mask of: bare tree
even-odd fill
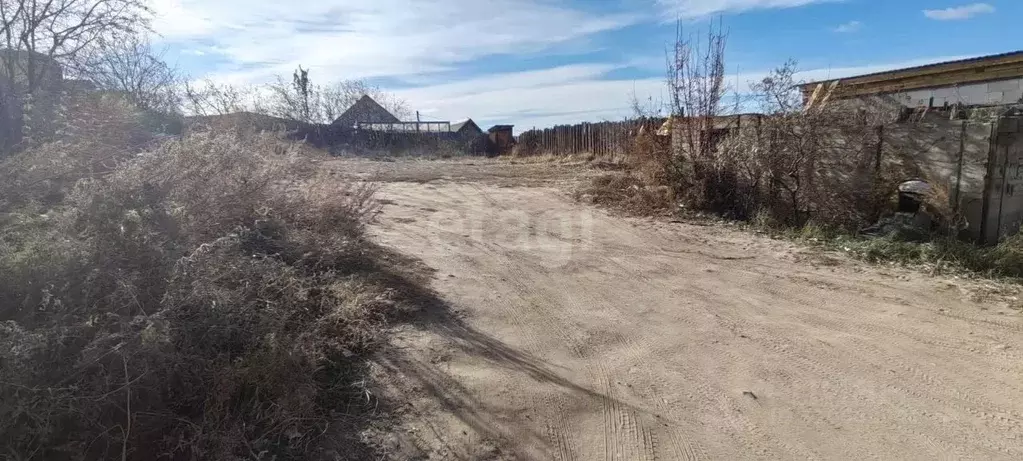
[[[259,112],[278,117],[308,123],[319,123],[330,124],[366,94],[371,97],[399,119],[405,119],[411,114],[404,101],[363,80],[345,80],[327,85],[316,85],[311,82],[308,70],[299,67],[292,76],[292,81],[288,82],[282,77],[278,76],[277,81],[266,86],[266,97],[259,101]]]
[[[185,81],[182,85],[182,100],[184,111],[191,115],[204,116],[224,115],[247,110],[247,103],[250,93],[247,89],[227,84],[218,84],[208,79],[198,83]]]
[[[705,41],[701,36],[685,35],[681,19],[677,24],[675,40],[666,53],[666,80],[669,96],[671,147],[664,170],[670,184],[674,189],[677,197],[682,198],[688,205],[700,208],[717,208],[720,200],[728,196],[730,189],[729,179],[714,168],[713,159],[717,137],[714,124],[718,115],[723,112],[722,101],[726,93],[725,78],[725,49],[727,38],[720,25],[709,27]]]
[[[722,101],[726,93],[725,78],[725,50],[728,36],[721,30],[720,23],[717,27],[711,25],[707,33],[705,41],[698,36],[686,36],[680,19],[677,24],[675,41],[667,54],[667,81],[671,114],[675,119],[674,135],[681,138],[682,146],[691,158],[704,158],[709,156],[714,148],[708,137],[713,131],[714,118],[722,113]]]
[[[292,85],[294,92],[298,97],[298,115],[297,119],[307,123],[313,121],[313,112],[317,110],[318,101],[313,100],[315,89],[311,84],[308,75],[308,70],[300,67],[294,72]]]
[[[663,101],[655,101],[652,96],[648,96],[645,101],[640,99],[634,88],[629,94],[629,104],[634,117],[641,118],[649,118],[660,117],[663,111],[664,105]]]
[[[278,76],[276,82],[266,85],[267,92],[264,98],[257,102],[257,111],[272,116],[305,123],[312,123],[320,120],[320,92],[311,82],[309,78],[309,71],[300,67],[293,73],[292,82],[285,81],[283,77]]]
[[[116,35],[135,34],[148,27],[150,11],[145,0],[0,0],[0,45],[8,50],[3,56],[2,63],[4,71],[13,79],[20,80],[27,93],[32,93],[53,72],[50,62],[57,62],[71,73],[81,71],[83,52],[103,39],[110,39]]]
[[[370,96],[398,119],[406,119],[412,114],[405,101],[384,91],[380,88],[363,80],[345,80],[319,88],[323,123],[331,123],[364,95]]]
[[[795,77],[797,70],[797,62],[790,59],[781,66],[775,69],[767,76],[760,81],[751,83],[750,87],[754,101],[758,104],[760,112],[767,114],[794,115],[803,112],[803,101],[799,87],[803,82],[797,81]]]
[[[176,90],[178,83],[177,72],[163,60],[164,51],[154,51],[148,38],[138,34],[134,34],[117,38],[111,41],[103,40],[95,56],[89,59],[85,76],[100,89],[121,92],[132,103],[142,109],[153,110],[167,113],[178,112],[180,103]]]
[[[63,79],[65,75],[79,73],[86,50],[96,45],[99,40],[119,34],[132,34],[147,28],[150,11],[145,0],[0,0],[0,150],[5,151],[23,145],[44,141],[57,133]]]

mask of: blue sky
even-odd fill
[[[472,116],[479,124],[510,123],[521,129],[582,121],[617,120],[629,115],[629,94],[660,99],[664,94],[664,50],[675,33],[675,20],[679,17],[690,31],[705,31],[710,21],[721,21],[729,34],[726,60],[731,84],[739,89],[790,58],[797,59],[804,79],[813,80],[1023,49],[1023,39],[1012,38],[1023,13],[1023,0],[651,0],[288,0],[152,0],[157,17],[153,25],[170,52],[167,57],[190,76],[243,85],[266,83],[302,64],[319,83],[351,78],[367,79],[397,94],[428,119],[453,120]]]

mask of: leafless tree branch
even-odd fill
[[[710,26],[705,40],[685,33],[680,19],[677,24],[675,41],[667,52],[667,84],[669,92],[669,107],[677,125],[673,127],[677,136],[681,136],[686,150],[691,157],[704,158],[710,155],[713,147],[704,138],[713,128],[714,118],[723,112],[721,103],[726,91],[725,83],[725,52],[727,37],[720,24]]]
[[[178,78],[176,71],[163,60],[164,51],[155,51],[147,37],[138,34],[119,37],[111,41],[104,40],[94,56],[87,60],[87,69],[84,75],[100,89],[120,92],[125,95],[130,102],[142,109],[171,113],[179,111],[179,99],[176,93]]]
[[[33,93],[50,72],[47,61],[55,61],[72,74],[79,74],[86,64],[83,60],[86,50],[104,40],[110,40],[117,36],[134,35],[148,28],[151,11],[144,0],[0,0],[0,46],[10,51],[3,56],[3,68],[8,76],[22,76],[27,93]]]
[[[224,115],[244,111],[247,107],[246,101],[251,94],[247,89],[226,84],[219,84],[208,79],[198,83],[185,81],[182,85],[182,101],[185,112],[192,115],[203,116]]]

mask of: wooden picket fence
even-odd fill
[[[598,155],[622,155],[626,153],[634,137],[643,132],[656,131],[664,122],[665,118],[644,118],[615,122],[582,123],[574,125],[561,125],[544,129],[535,129],[523,132],[519,135],[515,151],[517,155],[564,155],[590,153]]]

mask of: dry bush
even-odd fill
[[[32,202],[46,207],[62,200],[64,193],[79,180],[108,173],[121,161],[135,154],[152,143],[156,137],[146,124],[146,114],[134,108],[121,97],[101,94],[74,94],[70,99],[58,138],[53,141],[16,153],[0,162],[0,212]]]
[[[966,218],[961,211],[954,206],[955,200],[953,200],[952,184],[922,174],[913,176],[905,175],[901,178],[914,177],[919,177],[930,185],[931,189],[923,198],[923,205],[927,213],[933,221],[933,227],[943,235],[956,236],[967,229],[968,225]]]
[[[512,154],[513,157],[529,157],[539,155],[540,151],[540,138],[537,130],[529,130],[519,135],[516,145],[513,147]]]
[[[742,219],[748,219],[759,211],[771,212],[778,221],[799,228],[810,221],[853,230],[874,218],[873,214],[879,210],[877,201],[891,195],[888,186],[873,170],[871,163],[872,154],[864,146],[875,145],[871,127],[837,114],[814,112],[800,112],[766,117],[756,126],[741,128],[725,138],[719,146],[713,162],[705,165],[704,201],[697,206]]]
[[[576,192],[577,198],[634,215],[653,215],[669,212],[674,201],[670,189],[666,186],[651,185],[641,178],[629,171],[606,173],[595,178],[587,185]]]
[[[877,128],[885,114],[851,110],[835,104],[821,105],[806,111],[795,80],[795,64],[787,63],[765,79],[752,85],[753,97],[760,102],[763,116],[742,118],[744,123],[722,127],[721,122],[734,123],[719,116],[722,87],[723,36],[712,29],[704,46],[680,36],[668,63],[673,112],[690,115],[671,118],[670,140],[648,131],[633,137],[627,156],[631,172],[629,187],[616,187],[624,178],[614,175],[597,179],[585,193],[610,201],[615,198],[635,203],[641,195],[632,192],[667,189],[670,193],[657,195],[656,204],[662,196],[688,210],[712,212],[732,219],[751,220],[798,228],[812,222],[821,227],[854,232],[876,221],[889,206],[899,182],[915,175],[913,159],[877,164],[880,133]],[[645,202],[636,209],[671,209],[670,205],[651,207]]]
[[[643,130],[632,138],[625,156],[627,164],[645,181],[649,184],[660,185],[672,184],[675,180],[676,172],[673,168],[672,157],[670,146],[670,137],[657,135],[655,130]]]
[[[721,117],[726,111],[722,103],[727,88],[724,82],[724,60],[727,35],[719,26],[711,26],[705,37],[685,36],[680,25],[673,45],[668,51],[667,70],[671,139],[669,147],[662,144],[657,136],[637,136],[628,157],[640,180],[648,185],[669,187],[670,197],[689,210],[710,211],[733,219],[769,221],[799,228],[812,221],[822,226],[854,230],[876,218],[891,190],[887,172],[876,171],[872,147],[878,145],[876,129],[878,114],[847,112],[835,105],[821,105],[811,110],[803,110],[803,101],[795,80],[795,64],[789,61],[762,81],[752,84],[752,96],[764,114],[753,123],[722,127],[721,122],[732,123]]]
[[[795,70],[794,63],[788,63],[752,87],[766,115],[732,130],[717,145],[712,155],[701,157],[687,156],[685,161],[693,164],[691,171],[700,172],[686,182],[683,196],[690,206],[715,212],[739,219],[752,219],[758,214],[769,213],[772,221],[799,228],[812,221],[818,225],[854,231],[875,220],[894,191],[895,181],[902,177],[899,172],[878,170],[875,163],[879,135],[876,128],[880,115],[847,110],[837,105],[822,105],[805,111],[793,77]]]
[[[108,174],[81,179],[45,216],[25,208],[12,209],[0,228],[0,406],[0,436],[7,445],[3,456],[15,459],[304,459],[336,408],[361,394],[350,385],[358,371],[357,355],[372,343],[396,295],[374,280],[379,270],[360,230],[374,210],[371,187],[341,184],[331,177],[315,175],[309,161],[294,146],[271,136],[249,137],[198,135],[164,144],[155,151],[121,160]],[[26,158],[49,158],[30,152]]]

